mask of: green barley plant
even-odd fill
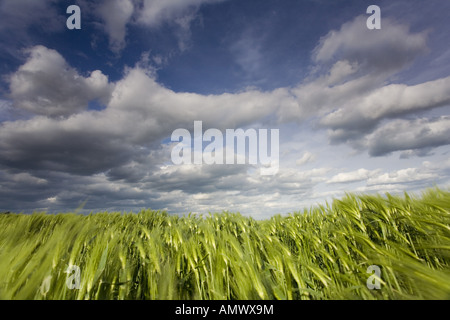
[[[260,221],[234,213],[224,212],[220,214],[173,216],[164,212],[145,210],[138,213],[100,213],[85,215],[75,213],[51,215],[45,213],[0,215],[0,299],[72,300],[77,299],[123,299],[242,300],[255,299],[268,300],[386,299],[450,299],[450,192],[436,188],[427,190],[421,196],[367,195],[347,194],[343,199],[285,216],[277,215],[267,220]],[[369,266],[380,267],[379,289],[369,289],[367,283],[371,274],[367,272]],[[70,266],[77,266],[80,271],[78,278],[67,272]],[[68,282],[78,280],[78,288],[70,287]]]

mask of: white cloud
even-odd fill
[[[342,25],[341,29],[337,31],[333,30],[321,39],[319,44],[315,49],[313,58],[316,62],[323,63],[344,57],[351,62],[356,62],[366,69],[373,71],[382,72],[401,69],[410,63],[417,55],[426,52],[426,33],[412,34],[406,25],[396,23],[388,18],[383,18],[383,27],[381,31],[375,31],[369,30],[366,26],[367,16],[359,16],[353,20]]]
[[[320,153],[328,146],[315,147],[318,141],[325,141],[323,127],[355,133],[353,137],[371,155],[384,155],[399,150],[412,154],[449,143],[450,118],[443,116],[433,119],[391,120],[406,114],[414,115],[420,110],[427,110],[448,103],[449,77],[413,86],[389,83],[389,77],[402,69],[425,50],[425,34],[411,34],[406,27],[387,22],[385,35],[378,34],[368,41],[364,32],[358,29],[358,19],[323,38],[316,51],[316,62],[324,64],[324,72],[294,88],[282,88],[266,92],[250,89],[235,94],[207,95],[191,93],[178,93],[159,84],[143,62],[125,72],[122,80],[112,83],[98,69],[86,77],[70,66],[58,52],[42,47],[30,49],[30,58],[11,78],[11,97],[15,106],[37,114],[32,119],[0,123],[0,172],[5,179],[0,192],[1,199],[7,199],[21,188],[33,195],[27,198],[29,202],[48,199],[47,204],[66,206],[88,195],[92,198],[92,207],[129,208],[143,207],[170,208],[172,212],[232,210],[256,215],[292,211],[315,197],[343,193],[337,187],[355,182],[366,185],[364,190],[395,190],[413,186],[426,186],[441,176],[448,181],[448,169],[431,165],[388,172],[361,168],[361,162],[349,156],[345,171],[337,173],[339,162],[344,164],[346,151]],[[300,124],[311,118],[324,125],[316,132],[289,140],[292,144],[301,143],[301,153],[290,160],[293,167],[286,167],[281,159],[279,172],[276,176],[262,177],[248,166],[174,166],[170,164],[170,145],[160,143],[178,128],[192,129],[194,120],[202,120],[205,128],[223,129],[255,126],[272,118],[275,113],[281,126],[294,121]],[[154,17],[156,21],[145,21],[143,12],[131,12],[131,2],[115,0],[111,8],[115,13],[104,19],[105,31],[109,34],[111,47],[120,50],[125,44],[127,24],[136,23],[151,27],[176,18],[186,30],[192,21],[189,17],[203,1],[167,1],[141,2],[149,18]],[[91,99],[102,99],[106,108],[100,111],[85,110]],[[316,160],[316,154],[322,155],[313,170],[301,171],[298,167]],[[28,174],[6,174],[4,168],[15,171],[28,170]],[[366,154],[357,159],[372,160]],[[17,197],[17,208],[23,204]],[[108,15],[105,8],[101,15]],[[44,184],[47,188],[35,188]]]
[[[162,86],[146,74],[144,70],[136,68],[129,71],[126,77],[117,83],[107,112],[117,111],[128,113],[139,114],[140,119],[146,119],[155,121],[155,125],[164,128],[171,128],[169,133],[178,128],[191,128],[195,120],[202,120],[205,128],[217,128],[221,129],[241,127],[265,117],[269,115],[275,110],[293,102],[293,98],[286,89],[280,89],[270,92],[264,92],[252,90],[234,94],[227,93],[219,95],[204,95],[192,93],[177,93]]]
[[[332,86],[343,82],[343,80],[347,79],[347,77],[357,72],[358,71],[358,67],[357,63],[355,63],[351,64],[349,61],[345,60],[340,60],[335,63],[332,67],[329,73],[329,77],[327,79],[327,85]]]
[[[345,113],[345,117],[349,117],[350,110],[353,106],[357,106],[363,101],[372,101],[377,91],[386,91],[393,90],[389,86],[384,88],[389,81],[390,77],[402,70],[427,50],[425,33],[411,33],[405,25],[395,23],[386,19],[382,32],[371,32],[365,25],[365,17],[359,17],[341,26],[340,30],[332,31],[320,40],[319,44],[314,51],[313,58],[316,63],[316,67],[310,78],[290,91],[297,101],[279,110],[278,117],[280,121],[290,121],[294,120],[301,122],[307,118],[313,116],[321,118],[338,109],[336,116],[340,113]],[[442,91],[445,81],[428,84],[441,94],[437,97],[446,96]],[[330,119],[334,116],[328,116],[324,121],[326,125],[334,123]],[[412,99],[414,94],[410,93]]]
[[[261,36],[261,32],[254,29],[250,27],[243,31],[235,42],[231,44],[230,51],[233,56],[235,61],[244,72],[244,77],[249,78],[255,78],[260,74],[260,70],[264,63],[264,55],[262,51]]]
[[[436,174],[428,172],[423,172],[418,168],[409,168],[405,169],[400,170],[382,174],[375,177],[370,178],[366,181],[368,186],[379,185],[384,185],[404,183],[417,182],[424,180],[430,180],[435,179],[438,177]]]
[[[448,158],[446,161],[435,163],[425,161],[415,167],[408,168],[389,171],[382,169],[370,170],[362,168],[354,171],[337,174],[327,181],[328,184],[343,184],[357,182],[364,185],[353,189],[355,192],[402,192],[408,189],[412,191],[418,190],[435,185],[442,185],[442,183],[448,183],[448,179],[450,166],[450,161]]]
[[[450,105],[450,77],[448,77],[412,86],[408,86],[400,84],[395,84],[384,86],[361,98],[348,102],[348,104],[324,117],[321,121],[322,125],[335,129],[351,129],[364,126],[370,127],[385,118],[404,115],[424,110],[429,110],[438,107]]]
[[[141,157],[163,139],[168,138],[176,128],[192,129],[195,120],[202,120],[204,129],[215,128],[223,130],[243,127],[270,115],[274,108],[281,108],[283,104],[291,101],[288,90],[280,89],[272,92],[246,91],[237,94],[205,95],[189,93],[177,93],[158,84],[149,72],[138,67],[128,70],[123,79],[114,84],[109,83],[106,77],[99,71],[92,72],[90,77],[85,78],[67,64],[63,57],[53,50],[40,46],[30,49],[30,58],[11,78],[11,95],[14,105],[38,115],[27,120],[5,122],[0,127],[0,137],[1,161],[13,167],[29,166],[39,169],[92,174],[125,166],[132,159]],[[89,101],[96,98],[108,101],[102,111],[85,110]],[[134,167],[128,167],[125,171],[131,180],[136,176]],[[124,176],[123,172],[115,170],[115,176]],[[102,153],[102,157],[94,156]]]
[[[136,7],[139,8],[136,12],[136,23],[139,25],[154,28],[158,27],[165,23],[171,24],[171,25],[176,27],[174,32],[178,39],[178,47],[180,51],[188,50],[191,33],[190,28],[193,21],[196,20],[200,6],[208,4],[212,4],[222,2],[227,0],[137,0],[138,4]]]
[[[305,152],[301,158],[296,161],[296,165],[299,166],[305,165],[305,164],[313,162],[316,160],[316,155],[310,152]]]
[[[157,26],[166,21],[170,21],[185,14],[189,9],[196,8],[203,4],[223,2],[225,0],[142,0],[137,2],[142,8],[138,14],[137,22],[145,25],[152,26]]]
[[[363,181],[367,180],[370,176],[374,175],[377,171],[370,171],[366,169],[358,169],[358,170],[350,172],[342,173],[337,174],[327,181],[327,183],[331,184],[332,183],[351,183],[356,182]]]
[[[25,183],[31,185],[44,185],[48,183],[47,180],[40,178],[35,177],[30,174],[31,173],[26,172],[22,172],[22,173],[13,174],[9,175],[9,179],[17,183]]]
[[[420,123],[408,121],[392,122],[396,118],[414,115],[420,112],[446,107],[450,104],[450,78],[448,77],[410,86],[403,84],[390,84],[392,76],[405,69],[418,57],[427,51],[427,33],[412,33],[406,25],[399,24],[387,19],[378,33],[365,28],[365,17],[359,17],[341,26],[340,30],[332,31],[321,39],[314,52],[313,58],[320,64],[315,71],[320,74],[289,91],[296,99],[276,111],[280,122],[296,121],[300,123],[309,118],[315,118],[320,129],[327,128],[331,144],[346,143],[358,151],[367,150],[371,156],[384,155],[397,150],[423,149],[409,155],[426,155],[435,147],[447,144],[446,131],[436,123],[428,126],[423,123],[425,118]],[[420,133],[418,128],[406,128],[417,124],[424,130],[431,130],[427,133]],[[377,127],[384,121],[382,129]],[[393,139],[386,139],[387,135]]]
[[[207,200],[211,199],[211,195],[209,194],[203,193],[200,193],[193,195],[194,200]]]
[[[444,116],[431,120],[427,119],[407,120],[397,120],[390,122],[379,128],[374,132],[368,136],[365,143],[371,156],[380,156],[388,154],[395,151],[404,150],[410,150],[434,147],[446,145],[450,144],[450,117]]]
[[[190,36],[190,28],[191,24],[196,18],[197,13],[200,6],[205,4],[222,2],[226,0],[103,0],[99,3],[92,4],[84,0],[79,0],[82,5],[101,19],[103,31],[108,35],[110,48],[114,52],[118,53],[125,48],[127,31],[130,25],[136,25],[148,28],[157,28],[166,23],[170,24],[177,27],[175,34],[178,38],[179,42],[179,49],[182,51],[186,50]]]
[[[83,77],[74,69],[69,66],[61,55],[55,51],[42,46],[36,46],[27,51],[30,56],[27,62],[18,69],[10,78],[10,82],[11,98],[13,99],[15,107],[26,110],[38,115],[44,115],[52,117],[64,116],[68,116],[87,108],[89,101],[98,99],[105,103],[109,99],[110,89],[107,76],[98,70],[92,72],[89,77]]]
[[[104,22],[104,30],[108,35],[110,48],[115,52],[119,52],[125,47],[126,43],[127,25],[130,21],[135,10],[134,5],[132,0],[108,0],[100,3],[97,10],[98,14]]]
[[[57,202],[58,200],[58,198],[56,197],[50,197],[46,199],[47,202],[51,204],[53,204]]]

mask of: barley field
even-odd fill
[[[68,213],[55,215],[36,213],[32,215],[14,214],[0,214],[0,299],[9,300],[123,299],[180,300],[201,299],[241,300],[308,299],[319,300],[342,299],[450,299],[450,192],[435,188],[424,191],[421,195],[362,195],[348,194],[343,199],[285,216],[277,215],[269,219],[261,221],[233,213],[175,216],[166,213],[147,210],[137,213],[94,213],[87,215]],[[378,278],[368,271],[369,266],[378,266],[381,273]],[[380,287],[370,290],[367,284],[371,276],[373,281],[378,281]],[[75,265],[79,273],[70,273]]]

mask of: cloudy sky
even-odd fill
[[[233,211],[259,218],[296,211],[343,195],[347,192],[417,192],[426,187],[450,187],[450,76],[449,1],[435,0],[345,0],[339,1],[309,0],[0,0],[0,211],[29,212],[42,209],[49,212],[72,211],[84,203],[87,211],[112,210],[127,211],[151,208],[176,214]],[[280,129],[279,171],[273,176],[260,175],[257,165],[174,165],[171,160],[172,132],[180,127],[192,131],[196,120],[203,121],[203,129]],[[73,3],[81,8],[81,30],[68,30],[66,8]],[[366,26],[368,5],[381,7],[381,30],[369,30]]]

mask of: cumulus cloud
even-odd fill
[[[388,85],[377,89],[364,97],[350,101],[341,108],[327,115],[319,122],[324,126],[334,130],[336,135],[333,137],[335,141],[342,138],[339,133],[343,131],[345,138],[351,137],[354,132],[358,137],[364,131],[369,132],[374,129],[377,124],[384,119],[402,116],[420,111],[429,110],[439,107],[445,106],[450,104],[450,77],[440,79],[412,86],[397,84]]]
[[[119,52],[125,47],[126,43],[127,25],[130,21],[135,10],[134,4],[132,0],[108,0],[99,3],[97,10],[97,14],[100,16],[104,23],[104,30],[108,35],[110,48],[115,52]]]
[[[168,209],[172,213],[184,214],[188,211],[202,213],[225,210],[236,211],[262,218],[271,215],[276,211],[283,213],[293,208],[300,210],[298,202],[299,198],[312,195],[314,187],[319,181],[323,181],[323,176],[329,169],[317,169],[301,172],[290,169],[282,169],[279,176],[264,177],[256,173],[250,175],[246,173],[248,166],[197,166],[193,165],[179,166],[170,165],[150,168],[147,163],[141,162],[137,169],[144,177],[133,182],[128,179],[111,179],[109,172],[86,176],[62,172],[35,170],[28,170],[33,173],[23,177],[12,174],[6,174],[7,170],[0,173],[3,182],[0,188],[0,198],[9,200],[2,203],[2,208],[28,210],[67,211],[76,209],[86,200],[85,210],[139,210],[139,208]],[[129,165],[136,167],[136,163]],[[38,178],[45,175],[45,179]]]
[[[384,18],[382,30],[377,31],[369,30],[365,27],[366,17],[362,16],[344,24],[339,30],[331,31],[320,40],[313,53],[313,59],[316,63],[317,76],[289,91],[297,98],[295,103],[288,104],[277,110],[280,123],[295,120],[300,123],[309,118],[317,119],[318,128],[327,129],[331,144],[345,143],[360,151],[368,151],[371,156],[382,156],[398,150],[409,151],[402,156],[425,155],[435,147],[447,144],[446,131],[439,131],[440,126],[435,122],[425,125],[426,119],[420,121],[402,120],[407,116],[411,117],[419,113],[450,106],[450,77],[442,78],[414,85],[392,83],[392,77],[409,66],[419,57],[427,53],[427,32],[412,33],[407,26]],[[386,139],[387,135],[393,139]]]
[[[310,152],[305,152],[301,158],[296,161],[296,165],[299,166],[305,165],[305,164],[313,162],[316,160],[316,155]]]
[[[150,178],[146,186],[153,189],[164,191],[164,194],[171,194],[176,190],[180,204],[179,209],[182,213],[187,205],[195,211],[204,213],[210,211],[213,206],[215,210],[242,210],[247,214],[252,214],[256,216],[262,216],[272,213],[276,210],[285,211],[290,210],[297,205],[299,197],[312,195],[315,186],[324,180],[324,175],[330,170],[326,168],[321,168],[305,171],[300,171],[290,168],[281,168],[279,173],[275,176],[262,176],[258,173],[247,173],[247,166],[169,166],[162,169]]]
[[[368,178],[367,185],[371,186],[372,185],[385,185],[394,184],[415,182],[416,183],[425,180],[431,180],[439,177],[434,173],[421,171],[419,168],[406,168],[408,169],[403,169],[389,173],[385,173],[372,178]]]
[[[210,4],[225,1],[223,0],[138,0],[138,5],[141,9],[138,15],[137,22],[149,26],[157,26],[164,22],[169,21],[182,16],[187,13],[190,9],[197,8],[203,4]]]
[[[443,116],[436,119],[398,120],[392,121],[381,127],[367,137],[366,143],[371,156],[382,156],[395,151],[404,150],[411,150],[441,146],[450,144],[450,117]]]
[[[401,152],[400,157],[400,159],[408,159],[416,157],[425,157],[433,155],[432,151],[433,147],[424,147],[423,149],[409,150],[408,150]]]
[[[80,0],[81,5],[89,11],[94,13],[101,21],[101,29],[108,35],[110,48],[113,52],[118,53],[126,47],[126,37],[128,28],[132,25],[155,29],[166,23],[176,27],[175,34],[179,40],[179,49],[183,51],[187,46],[187,42],[190,35],[190,29],[191,23],[195,20],[198,10],[201,5],[221,2],[226,0],[103,0],[99,2],[92,2],[88,0]]]
[[[323,63],[335,60],[341,60],[343,57],[353,63],[357,63],[363,70],[380,73],[389,72],[401,69],[413,61],[419,55],[426,52],[426,33],[419,33],[413,34],[406,25],[399,24],[387,18],[383,18],[383,27],[381,32],[369,30],[366,26],[367,16],[360,16],[351,21],[343,24],[340,30],[330,32],[320,40],[319,44],[315,49],[313,57],[316,62]]]
[[[358,169],[360,170],[350,172],[342,173],[337,174],[327,181],[327,183],[351,183],[356,182],[363,181],[367,179],[372,175],[376,172],[374,172],[366,169]]]
[[[234,94],[228,93],[217,95],[204,95],[192,93],[177,93],[160,85],[142,69],[136,68],[129,71],[126,77],[116,84],[107,112],[124,112],[136,115],[141,119],[146,119],[153,121],[153,125],[159,129],[154,131],[163,132],[167,135],[177,128],[192,128],[195,120],[202,119],[204,128],[216,128],[221,129],[242,127],[266,117],[272,113],[274,109],[282,108],[285,104],[296,103],[287,89],[279,89],[269,92],[262,92],[255,89]]]
[[[323,120],[323,124],[332,126],[334,122],[332,112],[337,112],[334,116],[338,118],[340,113],[345,113],[348,118],[349,108],[353,111],[352,107],[357,106],[363,101],[370,105],[373,98],[378,96],[380,92],[388,91],[393,95],[403,87],[402,85],[384,88],[390,77],[407,67],[417,58],[427,52],[427,33],[412,33],[407,26],[385,19],[383,29],[378,32],[374,32],[366,27],[366,17],[360,16],[342,26],[340,30],[332,30],[320,40],[313,53],[313,60],[316,64],[314,71],[309,79],[298,86],[291,89],[291,93],[297,98],[297,104],[293,104],[279,111],[278,117],[282,122],[294,119],[302,121],[311,116],[327,117]],[[446,85],[445,80],[434,84],[424,85],[423,89],[433,88],[445,100],[446,93],[442,93],[442,88]],[[360,122],[352,122],[352,124],[360,124],[367,129],[367,125]],[[412,99],[415,93],[410,93]],[[439,88],[434,88],[435,84]],[[379,97],[376,101],[380,101]]]
[[[378,192],[382,193],[389,192],[399,192],[401,193],[407,189],[412,190],[419,190],[434,185],[438,185],[448,183],[448,175],[450,172],[450,162],[448,159],[439,163],[433,163],[426,161],[416,167],[394,170],[380,169],[370,170],[362,168],[354,171],[340,173],[330,178],[326,183],[331,184],[337,188],[340,186],[345,186],[350,183],[356,183],[361,186],[351,189],[360,192]]]
[[[268,116],[272,113],[273,108],[279,108],[292,100],[287,90],[281,89],[270,92],[262,92],[254,90],[233,94],[211,95],[207,96],[193,93],[177,93],[160,85],[147,71],[138,67],[128,70],[123,79],[112,85],[100,71],[92,72],[90,77],[83,77],[74,69],[67,65],[66,61],[55,51],[39,46],[30,50],[30,59],[11,76],[11,96],[15,106],[38,115],[27,120],[4,122],[0,127],[0,163],[15,168],[41,170],[50,170],[87,175],[105,172],[111,169],[111,176],[119,177],[134,170],[131,160],[140,159],[153,150],[177,128],[184,128],[192,130],[194,121],[202,119],[204,130],[211,128],[225,129],[243,127]],[[106,108],[100,111],[86,110],[89,100],[98,99],[107,101]],[[131,180],[136,179],[136,175],[132,174]]]
[[[447,170],[430,166],[393,171],[365,169],[360,166],[344,170],[323,165],[323,161],[333,162],[321,156],[315,169],[306,171],[281,165],[276,176],[260,176],[251,165],[219,166],[172,166],[170,158],[171,144],[166,140],[176,128],[185,128],[192,132],[194,121],[203,120],[203,130],[210,128],[227,129],[272,124],[275,117],[279,125],[295,122],[300,126],[307,121],[316,121],[318,130],[306,138],[309,142],[297,150],[313,150],[291,160],[300,166],[316,161],[315,138],[329,128],[331,141],[349,144],[367,152],[371,156],[384,156],[396,151],[404,151],[404,157],[430,152],[436,147],[449,144],[450,122],[448,115],[429,118],[424,114],[418,119],[416,113],[446,106],[449,102],[449,77],[411,86],[391,83],[389,78],[405,68],[426,51],[426,34],[412,33],[407,27],[388,20],[383,24],[383,32],[367,34],[364,20],[360,17],[322,38],[313,55],[318,72],[299,85],[265,92],[254,89],[216,95],[176,92],[161,85],[143,62],[125,71],[121,79],[112,84],[99,69],[84,76],[69,65],[58,52],[41,46],[28,50],[29,58],[10,78],[10,102],[0,103],[0,113],[9,113],[12,105],[17,109],[29,111],[33,116],[19,120],[5,117],[6,121],[0,122],[0,199],[7,199],[10,207],[35,209],[37,203],[41,208],[54,210],[76,208],[80,202],[88,199],[85,209],[103,209],[151,207],[184,213],[187,208],[193,211],[225,210],[250,212],[256,214],[290,210],[301,203],[301,199],[327,194],[324,190],[317,192],[318,186],[346,186],[350,183],[366,184],[365,190],[394,190],[408,184],[425,185],[440,178],[438,173]],[[210,1],[144,1],[114,0],[108,8],[114,11],[109,16],[105,1],[100,3],[99,12],[112,49],[119,51],[125,47],[128,24],[133,23],[154,27],[172,19],[179,19],[187,30],[198,7]],[[103,110],[89,110],[87,106],[91,100],[98,100],[106,106]]]
[[[4,177],[5,181],[11,180],[13,182],[23,184],[33,185],[34,186],[45,185],[49,182],[45,179],[39,178],[34,176],[27,172],[19,172],[21,173],[9,174],[5,173],[6,177]]]
[[[52,117],[68,116],[87,108],[89,101],[95,100],[99,100],[105,104],[108,100],[111,89],[108,83],[108,78],[100,70],[92,71],[89,77],[84,77],[68,65],[64,58],[57,51],[41,46],[36,46],[28,50],[29,58],[26,63],[19,68],[10,78],[10,95],[14,102],[15,107],[26,110],[34,114]]]

